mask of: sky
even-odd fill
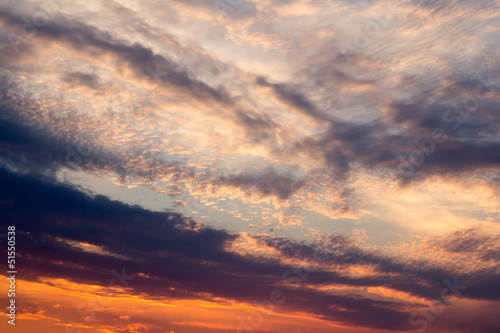
[[[370,332],[499,333],[500,325],[500,1],[496,0],[214,0],[2,0],[0,6],[0,244],[2,256],[0,306],[2,332],[91,333],[366,333]],[[16,296],[15,326],[9,322],[8,238],[9,226],[15,226]]]

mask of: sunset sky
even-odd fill
[[[40,333],[367,333],[372,332],[499,333],[500,325],[500,0],[43,0],[0,0],[0,268],[0,332]],[[8,323],[7,225],[16,227],[16,326]]]

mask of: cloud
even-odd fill
[[[199,298],[203,294],[251,303],[255,299],[265,299],[273,288],[280,288],[282,275],[288,268],[275,259],[266,259],[248,255],[242,257],[226,249],[238,237],[221,230],[202,226],[178,214],[154,212],[113,201],[99,195],[95,196],[75,191],[68,187],[2,171],[3,190],[0,198],[7,218],[15,224],[24,245],[20,252],[20,263],[25,269],[25,279],[39,281],[42,277],[68,279],[75,282],[101,285],[105,280],[106,269],[126,267],[128,274],[137,276],[132,287],[135,292],[179,298]],[[449,277],[452,271],[411,264],[407,268],[387,257],[367,252],[359,248],[343,235],[329,238],[328,245],[320,252],[322,269],[309,273],[309,278],[302,283],[309,288],[333,283],[351,286],[382,286],[431,299],[439,294],[440,286],[437,282]],[[299,287],[284,307],[323,316],[327,319],[375,328],[405,329],[407,317],[401,304],[373,299],[328,294]],[[466,298],[500,300],[500,295],[494,292],[498,275],[482,275],[478,273],[459,276],[468,286]],[[296,243],[290,240],[259,236],[258,239],[279,250],[284,257],[295,258],[311,263],[315,249],[310,245]],[[380,275],[353,278],[342,275],[343,269],[359,265],[375,265]],[[101,248],[111,254],[86,252],[72,246],[71,242],[87,243]],[[348,310],[333,310],[331,304]],[[392,274],[390,279],[384,278],[384,274]],[[423,279],[427,282],[419,283]]]
[[[137,276],[129,292],[146,297],[250,303],[267,299],[274,288],[287,289],[288,301],[279,309],[350,326],[392,330],[408,330],[408,314],[440,296],[444,280],[456,277],[469,288],[463,294],[464,307],[498,301],[498,238],[491,227],[498,221],[499,127],[498,106],[500,64],[495,56],[499,37],[496,1],[408,1],[387,7],[388,1],[258,1],[222,1],[226,13],[220,14],[213,2],[200,0],[163,2],[66,2],[40,22],[45,8],[39,1],[9,1],[0,5],[0,131],[1,205],[8,219],[17,222],[24,245],[21,253],[27,279],[47,284],[61,278],[78,283],[103,285],[109,268],[124,268]],[[317,266],[295,291],[282,280],[284,271],[304,265]],[[403,159],[415,170],[409,178],[399,173]],[[437,330],[455,330],[451,315]],[[325,257],[321,263],[310,262],[317,247]],[[103,193],[140,205],[132,206],[105,197]],[[354,235],[367,232],[371,247]],[[56,183],[69,168],[74,178]],[[447,139],[439,143],[432,135],[436,129]],[[197,222],[172,210],[191,212]],[[480,329],[490,330],[498,324],[493,321]],[[449,311],[460,314],[463,309],[452,305]],[[164,212],[147,210],[145,202]],[[470,226],[482,221],[489,221],[472,230]],[[38,308],[29,309],[32,316],[38,316]],[[272,229],[272,235],[255,233]],[[384,242],[407,244],[391,247]],[[36,27],[27,30],[27,19]]]
[[[456,232],[441,239],[434,241],[434,245],[442,248],[449,252],[458,253],[462,253],[470,255],[477,255],[481,260],[497,262],[500,260],[500,248],[498,247],[500,236],[496,235],[487,234],[483,231],[477,228],[470,228],[472,229],[461,230]]]
[[[99,80],[101,79],[97,76],[98,75],[79,72],[71,72],[66,75],[65,74],[64,81],[71,84],[77,84],[86,86],[93,89],[97,89],[101,86]]]
[[[136,275],[133,285],[134,291],[152,295],[187,298],[200,297],[200,293],[248,302],[258,299],[265,299],[271,290],[280,286],[281,276],[288,269],[275,261],[250,256],[244,257],[228,252],[225,247],[238,237],[221,230],[203,227],[174,213],[157,213],[115,202],[101,196],[92,196],[30,177],[23,177],[2,171],[2,183],[6,184],[1,197],[2,202],[14,202],[5,207],[6,217],[15,224],[24,245],[20,251],[21,265],[26,268],[24,275],[26,279],[39,281],[43,277],[68,279],[75,282],[101,285],[105,280],[106,268],[126,267],[129,275]],[[301,289],[294,292],[286,307],[323,315],[334,320],[347,322],[376,327],[405,327],[405,314],[392,309],[391,303],[345,296],[335,296]],[[381,280],[343,278],[333,272],[322,271],[311,274],[310,284],[335,282],[356,285],[370,285],[382,284]],[[69,241],[89,243],[118,256],[86,252],[71,246]],[[344,258],[344,264],[353,264],[362,259],[363,253],[351,253],[352,259]],[[331,303],[351,310],[346,312],[330,310]],[[372,313],[359,323],[359,314],[366,311]]]
[[[53,20],[38,28],[35,38],[43,38],[51,40],[55,40],[69,44],[75,50],[80,52],[91,51],[101,55],[108,54],[112,55],[130,67],[140,78],[152,81],[157,80],[161,84],[170,84],[189,91],[200,99],[209,98],[226,103],[231,103],[231,99],[222,88],[215,89],[201,82],[191,78],[189,73],[174,62],[137,43],[129,45],[123,41],[115,40],[109,33],[102,31],[95,27],[76,21],[70,21],[60,18],[57,20]],[[1,11],[0,17],[7,19],[9,25],[21,28],[23,24],[22,17],[11,12]]]
[[[303,180],[298,179],[292,175],[281,174],[281,173],[271,168],[263,173],[247,174],[243,174],[231,176],[224,176],[220,178],[221,183],[236,187],[242,188],[245,191],[256,189],[263,197],[271,196],[275,196],[280,200],[286,200],[296,191],[300,189],[304,184]]]

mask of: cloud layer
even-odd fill
[[[77,318],[83,330],[99,332],[227,331],[243,324],[234,320],[251,313],[278,288],[287,296],[254,332],[287,332],[297,324],[299,331],[411,331],[425,325],[429,332],[495,332],[500,324],[489,311],[499,307],[499,143],[500,64],[498,60],[498,1],[308,1],[158,1],[134,0],[104,1],[21,0],[0,3],[0,201],[7,223],[16,224],[22,244],[19,254],[27,290],[43,289],[66,306],[72,302],[60,290],[79,290],[75,295],[85,295],[95,287],[103,296],[121,295],[121,302],[107,309],[94,325]],[[30,302],[23,315],[52,327],[70,321],[71,312],[53,307],[55,300],[45,300],[42,307]],[[180,319],[162,319],[163,309],[152,315],[134,311],[136,321],[120,318],[119,311],[142,301],[174,308]],[[453,296],[437,320],[426,314],[448,283],[466,285],[459,297]],[[124,267],[135,279],[120,291],[106,289],[110,270]],[[189,305],[198,308],[204,319],[189,319]]]

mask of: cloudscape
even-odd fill
[[[500,0],[80,0],[3,0],[0,4],[0,162],[1,332],[85,333],[367,333],[371,332],[500,333]]]

